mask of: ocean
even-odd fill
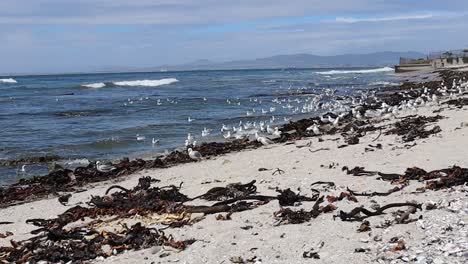
[[[399,79],[393,74],[393,68],[379,68],[242,70],[129,73],[76,74],[31,76],[0,76],[0,162],[3,163],[23,158],[56,155],[66,162],[85,158],[92,160],[112,160],[124,157],[143,157],[154,156],[183,146],[188,133],[192,134],[198,142],[225,140],[220,130],[223,124],[228,127],[242,124],[251,126],[264,122],[272,127],[293,120],[329,111],[328,107],[339,96],[351,96],[373,88],[397,84]],[[47,164],[26,164],[25,171],[21,171],[22,165],[0,166],[0,184],[10,184],[22,177],[48,174]],[[318,95],[323,107],[312,109],[303,107]],[[202,138],[202,130],[212,132]],[[153,145],[153,138],[160,142]]]

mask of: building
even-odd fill
[[[395,72],[398,73],[417,71],[432,70],[438,69],[449,68],[468,67],[468,49],[463,50],[457,50],[441,52],[435,52],[428,54],[427,58],[421,59],[416,59],[400,58],[400,62],[399,65],[395,65]]]

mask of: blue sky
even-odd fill
[[[202,59],[221,61],[264,57],[281,54],[306,53],[321,55],[330,55],[346,53],[364,53],[378,51],[419,51],[424,52],[468,47],[468,0],[462,0],[241,0],[233,1],[215,0],[43,0],[0,0],[0,73],[23,73],[91,71],[114,67],[148,67],[166,64],[180,64]]]

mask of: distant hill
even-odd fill
[[[330,67],[341,67],[392,66],[399,63],[399,57],[414,58],[425,58],[424,54],[417,52],[376,52],[367,54],[347,54],[331,56],[322,56],[307,54],[278,55],[270,57],[248,60],[241,60],[225,62],[214,62],[207,60],[198,60],[191,63],[179,65],[163,65],[155,67],[140,69],[138,70],[152,71],[169,70],[167,71],[178,70],[205,70],[228,69],[244,69],[263,68],[267,69],[276,68],[307,68]]]

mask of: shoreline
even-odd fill
[[[427,171],[445,169],[455,165],[466,168],[468,164],[464,158],[468,155],[465,145],[467,137],[466,102],[454,107],[443,103],[442,98],[440,103],[419,108],[415,117],[413,112],[400,113],[397,119],[380,121],[376,123],[365,120],[356,120],[353,116],[343,117],[343,124],[337,129],[331,127],[326,135],[313,136],[305,129],[319,120],[318,116],[283,125],[281,138],[274,144],[263,147],[257,142],[212,143],[195,148],[207,159],[200,162],[191,162],[186,153],[174,152],[165,159],[155,159],[150,163],[139,161],[125,161],[117,174],[101,175],[89,168],[83,171],[90,175],[78,184],[69,186],[69,172],[56,175],[60,181],[44,178],[23,182],[17,185],[23,192],[25,183],[38,188],[37,183],[52,186],[62,195],[73,188],[82,189],[72,194],[67,206],[61,206],[55,197],[44,191],[37,191],[35,200],[20,204],[9,204],[2,199],[2,221],[10,221],[14,224],[0,225],[0,233],[12,232],[14,234],[0,240],[0,245],[7,246],[10,239],[17,241],[33,237],[29,232],[37,228],[25,223],[26,219],[37,218],[53,219],[71,206],[89,201],[91,196],[103,196],[110,185],[118,184],[131,191],[142,175],[161,180],[155,186],[181,185],[178,190],[190,197],[201,195],[211,188],[237,182],[246,183],[256,179],[257,193],[271,197],[277,195],[275,188],[286,188],[310,198],[313,194],[311,184],[320,181],[334,182],[333,186],[312,186],[322,194],[332,196],[347,191],[347,187],[356,192],[385,192],[393,186],[373,177],[348,175],[340,169],[344,167],[364,166],[363,170],[402,175],[406,169],[416,166]],[[405,258],[411,259],[411,254],[425,255],[416,251],[426,249],[422,242],[431,235],[420,225],[445,224],[438,214],[444,213],[453,229],[448,231],[434,227],[434,233],[440,235],[447,233],[454,237],[466,234],[466,227],[459,225],[456,216],[466,219],[465,210],[451,207],[458,204],[467,205],[466,186],[458,186],[414,193],[427,182],[408,181],[407,185],[400,183],[400,190],[386,196],[363,197],[356,195],[358,203],[346,197],[341,201],[323,202],[338,207],[330,213],[322,212],[315,218],[300,224],[277,224],[282,214],[272,215],[281,208],[274,199],[243,212],[235,212],[231,215],[223,214],[219,217],[205,212],[204,219],[195,221],[196,213],[191,213],[191,217],[179,228],[169,228],[164,231],[172,235],[179,241],[196,240],[193,244],[184,246],[184,251],[176,252],[169,249],[175,244],[152,244],[149,249],[124,251],[108,258],[98,257],[106,262],[123,263],[136,260],[165,263],[171,261],[190,263],[212,262],[239,263],[301,263],[318,255],[320,263],[344,263],[346,258],[353,263],[373,262],[379,260],[385,263],[392,261],[405,262]],[[369,217],[371,232],[356,233],[356,229],[364,222],[350,222],[332,218],[340,210],[347,212],[359,205],[369,208],[375,203],[381,205],[415,200],[417,204],[424,204],[423,210],[417,210],[414,215],[408,215],[416,221],[379,228],[380,223],[393,218],[391,214]],[[423,132],[429,132],[426,138],[416,138],[407,142],[403,138],[409,134],[400,128],[391,133],[385,133],[396,127],[394,123],[409,120],[409,124],[421,116],[431,117],[437,115],[447,117],[436,121],[418,121]],[[121,223],[133,224],[137,222],[160,229],[164,222],[153,214],[121,216],[116,221],[104,222],[104,228],[114,231],[120,230]],[[444,256],[455,264],[465,256],[468,246],[464,240],[447,242],[448,251],[455,251]],[[437,89],[437,82],[430,84],[416,84],[398,91],[413,93],[415,88]],[[300,208],[313,209],[314,202],[302,201],[297,207],[294,202],[286,207],[294,211]],[[402,95],[397,93],[384,94],[383,100],[402,102]],[[447,83],[454,74],[458,79],[461,73],[445,72],[443,78]],[[194,206],[205,205],[210,202],[196,200],[189,203]],[[71,225],[86,226],[89,221],[77,221]],[[428,210],[431,199],[437,204],[436,209]],[[406,248],[390,251],[403,243]],[[371,111],[374,106],[370,104],[362,109]],[[405,135],[395,135],[403,131]],[[417,215],[424,217],[418,220]],[[354,132],[348,133],[352,127]],[[390,242],[394,236],[396,241]]]
[[[30,196],[46,196],[53,192],[74,192],[73,186],[84,187],[86,184],[108,180],[118,177],[131,174],[139,170],[147,168],[164,168],[188,162],[193,162],[184,151],[187,147],[182,146],[173,150],[167,155],[162,155],[154,154],[129,156],[134,160],[124,157],[112,161],[112,164],[118,168],[110,173],[101,173],[97,171],[94,163],[90,161],[89,165],[84,168],[79,166],[80,172],[84,174],[81,182],[78,175],[77,181],[70,185],[71,178],[76,178],[77,174],[70,178],[69,174],[76,174],[76,169],[71,170],[67,169],[50,172],[50,174],[20,179],[18,182],[2,187],[4,193],[0,198],[0,208],[9,206],[9,201],[22,201]],[[450,71],[439,71],[436,78],[433,73],[421,72],[423,76],[431,76],[429,82],[421,82],[420,75],[414,73],[405,75],[409,78],[398,86],[394,86],[374,89],[370,91],[376,92],[380,99],[386,102],[390,105],[395,105],[406,99],[398,95],[399,92],[417,89],[429,84],[429,88],[432,90],[444,80],[449,83],[453,74],[460,76],[465,76],[468,80],[468,75],[462,72]],[[205,142],[197,147],[189,146],[200,152],[204,157],[221,155],[235,151],[239,151],[247,148],[257,148],[262,145],[254,139],[252,142],[250,137],[246,140],[233,140],[222,142],[215,141],[211,142]],[[278,139],[273,140],[276,143],[283,143],[289,140],[294,140],[306,136],[315,136],[312,134],[304,134],[304,132],[297,133],[292,137],[287,134],[286,138],[284,132],[294,128],[297,124],[302,125],[302,130],[305,130],[304,124],[312,125],[312,122],[318,120],[318,116],[313,116],[308,118],[304,118],[278,126],[283,135]],[[11,198],[12,187],[18,186],[20,187],[39,184],[47,186],[38,192],[29,194],[16,200]],[[68,185],[57,188],[53,182],[53,177],[59,177],[63,178],[60,184],[64,184]],[[360,112],[363,112],[374,107],[375,102],[371,102],[363,105],[367,107]],[[35,159],[46,159],[49,157],[32,157]],[[334,119],[337,115],[330,113]],[[57,159],[55,155],[48,158]],[[331,133],[336,132],[332,129]],[[67,186],[72,188],[66,189]]]

